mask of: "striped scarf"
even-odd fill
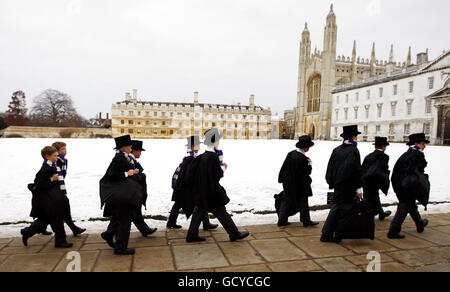
[[[196,158],[198,154],[193,151],[188,151],[186,156],[184,157],[182,161],[177,168],[173,176],[172,180],[173,184],[176,184],[179,177],[179,175],[183,166],[184,160],[188,157],[192,157]]]
[[[57,166],[57,164],[50,161],[46,159],[45,158],[43,164],[49,165],[53,170],[57,172],[58,176],[58,182],[60,189],[63,193],[65,195],[67,195],[67,193],[65,185],[63,173],[61,169]]]
[[[62,163],[62,165],[61,170],[64,177],[66,177],[67,173],[67,160],[63,155],[59,154],[58,153],[58,158]]]
[[[221,166],[223,166],[223,152],[222,150],[215,147],[214,146],[214,150],[219,157],[220,165]]]
[[[415,150],[422,151],[422,149],[420,147],[416,146],[411,146],[410,148],[411,150]]]
[[[123,154],[128,161],[129,161],[130,165],[130,170],[134,170],[136,168],[135,166],[134,159],[135,159],[131,154],[127,154],[121,150],[117,150],[116,153],[118,153]]]
[[[343,144],[349,145],[353,145],[357,146],[358,143],[352,139],[347,139],[349,140],[345,140],[344,139]]]

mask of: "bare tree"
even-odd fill
[[[31,110],[30,116],[33,124],[41,126],[58,126],[62,127],[73,126],[85,126],[85,121],[77,112],[69,95],[53,89],[47,89],[34,99],[34,105]]]

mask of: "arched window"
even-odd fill
[[[312,77],[308,83],[308,87],[307,108],[307,112],[316,112],[320,111],[320,105],[321,83],[321,76],[319,75],[315,75],[317,76]]]

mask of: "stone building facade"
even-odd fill
[[[249,105],[209,104],[199,102],[198,92],[194,92],[194,99],[192,103],[142,101],[137,99],[137,90],[133,90],[133,96],[127,92],[124,100],[112,105],[112,129],[114,137],[126,134],[130,134],[133,138],[146,139],[183,139],[192,135],[198,135],[202,138],[205,131],[211,128],[218,128],[224,139],[271,139],[271,109],[255,105],[255,95],[250,95]]]
[[[450,49],[431,62],[428,61],[428,52],[417,54],[417,63],[396,71],[392,65],[386,73],[370,78],[338,86],[332,91],[332,114],[331,139],[341,139],[342,127],[351,124],[358,124],[359,128],[362,133],[361,139],[365,141],[373,141],[376,136],[387,136],[391,142],[405,142],[411,133],[424,132],[432,143],[442,144],[446,141],[450,143],[450,137],[446,118],[450,116],[449,88],[450,84]]]
[[[409,52],[407,59],[403,64],[393,62],[393,49],[391,46],[391,60],[387,61],[376,60],[375,51],[375,43],[373,44],[372,53],[370,59],[365,59],[357,56],[356,40],[354,41],[352,57],[337,56],[336,50],[337,46],[337,32],[338,28],[334,11],[332,5],[326,20],[324,35],[323,51],[318,51],[317,48],[312,53],[311,46],[310,32],[306,23],[301,39],[300,48],[297,101],[297,106],[295,110],[295,137],[306,134],[311,136],[315,139],[330,139],[331,120],[332,112],[332,90],[336,86],[353,82],[366,78],[378,76],[386,73],[389,68],[393,66],[392,70],[397,70],[411,65],[411,52]]]

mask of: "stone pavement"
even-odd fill
[[[88,234],[78,238],[69,237],[67,241],[75,243],[71,250],[61,250],[53,248],[53,239],[49,236],[37,236],[30,239],[28,248],[23,246],[20,238],[0,239],[0,272],[25,271],[65,272],[70,260],[66,259],[66,253],[70,251],[78,251],[81,256],[81,270],[99,272],[160,272],[186,271],[207,272],[279,272],[339,271],[360,272],[365,271],[369,262],[366,258],[369,251],[378,251],[381,255],[381,271],[388,272],[441,271],[450,272],[450,213],[424,216],[431,221],[423,234],[418,234],[412,221],[408,218],[404,226],[404,231],[407,236],[404,240],[388,240],[386,234],[391,220],[377,223],[376,240],[344,240],[342,244],[320,243],[319,238],[322,225],[316,228],[302,228],[298,222],[286,228],[279,228],[275,225],[248,226],[240,227],[252,233],[245,241],[230,243],[223,229],[211,232],[201,232],[201,236],[207,236],[207,241],[203,243],[189,244],[185,243],[186,230],[159,231],[151,238],[143,238],[137,233],[133,233],[129,246],[136,248],[136,254],[132,256],[115,256],[112,249],[108,247],[98,234]]]

